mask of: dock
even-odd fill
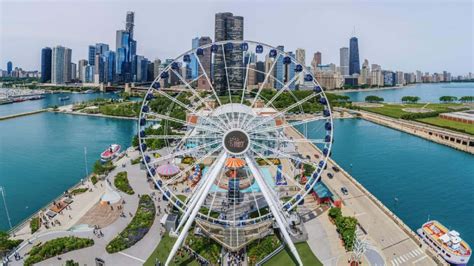
[[[35,114],[41,113],[47,111],[48,111],[47,107],[46,109],[35,110],[35,111],[21,113],[9,115],[0,117],[0,120],[5,120],[19,117],[32,115]]]

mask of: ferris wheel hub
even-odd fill
[[[244,153],[249,149],[250,145],[250,140],[249,136],[244,130],[240,129],[232,129],[227,131],[224,135],[223,140],[223,146],[226,151],[230,154],[235,155],[240,155]]]

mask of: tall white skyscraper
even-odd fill
[[[350,75],[349,74],[349,48],[347,47],[343,47],[341,48],[340,49],[340,67],[341,75],[346,76]]]
[[[297,48],[295,53],[296,59],[303,67],[304,68],[306,67],[305,54],[305,50],[301,48]],[[303,71],[298,74],[299,76],[297,80],[297,85],[303,85],[304,83],[304,73]]]
[[[71,78],[71,60],[72,50],[68,48],[61,46],[53,47],[52,54],[52,71],[51,82],[55,84],[62,84],[68,82],[70,82]]]

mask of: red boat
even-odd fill
[[[104,161],[108,161],[116,157],[120,151],[121,147],[119,144],[111,144],[106,150],[101,153],[101,160]]]

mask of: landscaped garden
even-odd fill
[[[355,236],[356,227],[358,222],[355,217],[343,216],[340,208],[334,207],[329,210],[328,214],[331,219],[335,224],[338,232],[342,239],[345,247],[347,251],[351,251],[353,247]]]
[[[27,258],[24,263],[26,266],[35,264],[42,261],[71,251],[88,247],[94,245],[94,240],[87,238],[80,238],[70,236],[72,237],[63,237],[54,239],[46,242],[40,245],[32,247]]]
[[[70,191],[71,196],[72,195],[76,195],[84,193],[88,191],[88,188],[84,187],[82,188],[76,188]]]
[[[22,241],[23,240],[10,239],[10,237],[8,233],[1,231],[0,232],[0,256],[9,252],[18,246]]]
[[[286,246],[284,249],[265,263],[262,265],[269,266],[277,266],[286,265],[284,266],[298,265],[296,261],[288,247]],[[306,242],[302,242],[304,243],[299,243],[295,244],[296,248],[301,259],[304,265],[319,266],[323,265],[314,254],[309,246]]]
[[[270,254],[275,250],[282,244],[276,235],[270,235],[260,239],[258,239],[250,243],[247,247],[247,254],[249,261],[249,265],[254,265]]]
[[[220,257],[221,250],[221,246],[211,238],[207,237],[198,236],[192,233],[192,229],[190,233],[187,237],[185,243],[189,247],[207,260],[213,265],[217,265]]]
[[[153,224],[155,218],[156,212],[155,206],[153,201],[149,195],[142,195],[140,198],[138,208],[132,220],[123,231],[110,242],[106,247],[107,252],[111,253],[115,253],[129,248],[142,239],[147,233],[150,229]]]
[[[158,261],[161,262],[161,265],[164,265],[173,246],[177,238],[172,238],[166,233],[161,239],[158,245],[150,256],[144,264],[144,266],[155,266]],[[184,265],[199,266],[198,262],[193,259],[192,257],[187,255],[188,254],[183,252],[181,256],[175,256],[175,257],[170,264],[172,266],[186,266]]]
[[[40,226],[40,220],[38,216],[33,217],[30,221],[30,225],[31,233],[32,234],[39,230]]]
[[[130,185],[128,179],[128,175],[126,171],[122,171],[124,172],[120,172],[115,176],[114,183],[115,187],[121,191],[127,194],[132,195],[135,193],[133,189]]]
[[[115,169],[115,167],[112,162],[113,161],[110,161],[103,163],[99,160],[97,160],[94,165],[93,168],[93,173],[97,174],[98,175],[107,174],[114,169]]]

